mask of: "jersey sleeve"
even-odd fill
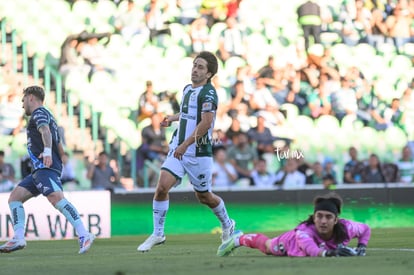
[[[34,121],[36,125],[37,130],[38,129],[42,126],[44,125],[48,125],[50,122],[50,117],[49,115],[44,109],[40,108],[38,109],[36,109],[32,115]]]
[[[371,230],[369,226],[366,224],[358,222],[347,220],[343,220],[344,223],[346,227],[348,234],[350,240],[354,238],[358,238],[358,243],[366,245],[368,244],[371,234]]]
[[[321,249],[315,241],[313,237],[313,233],[308,229],[309,230],[302,230],[298,229],[296,232],[296,242],[299,247],[299,250],[303,251],[306,256],[315,257],[319,256],[317,255],[324,249]]]
[[[213,112],[217,109],[218,103],[218,97],[216,91],[212,88],[202,92],[201,101],[201,111],[202,113],[207,112]]]

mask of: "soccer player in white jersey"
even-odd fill
[[[169,192],[172,187],[180,183],[183,176],[187,174],[199,201],[211,208],[221,223],[222,231],[222,242],[227,241],[234,232],[235,222],[229,217],[223,199],[211,192],[212,180],[212,167],[213,163],[212,150],[212,135],[218,102],[217,93],[210,81],[219,68],[216,56],[209,52],[202,52],[194,58],[191,74],[191,83],[184,88],[180,109],[180,113],[165,117],[161,125],[167,128],[174,121],[178,121],[179,125],[172,137],[170,144],[170,150],[166,159],[162,166],[159,179],[153,199],[153,232],[136,250],[143,252],[149,251],[154,246],[165,242],[164,227],[166,217],[169,206]]]

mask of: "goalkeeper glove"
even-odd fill
[[[324,257],[334,257],[343,256],[341,257],[348,256],[356,256],[357,254],[357,252],[352,248],[346,246],[340,245],[342,246],[338,246],[338,248],[333,250],[326,250],[323,254]]]
[[[356,249],[355,249],[357,257],[358,256],[365,256],[366,254],[366,245],[364,244],[359,243]]]

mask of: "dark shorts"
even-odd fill
[[[60,179],[60,175],[56,171],[49,169],[40,169],[25,177],[18,185],[19,186],[25,188],[35,196],[42,194],[45,196],[47,196],[52,193],[58,191],[63,191],[62,184]]]

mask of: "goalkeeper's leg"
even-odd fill
[[[271,254],[271,253],[266,244],[269,239],[270,238],[262,234],[245,234],[241,236],[240,235],[239,242],[240,246],[251,247],[249,248],[259,249],[262,253],[267,254]]]

